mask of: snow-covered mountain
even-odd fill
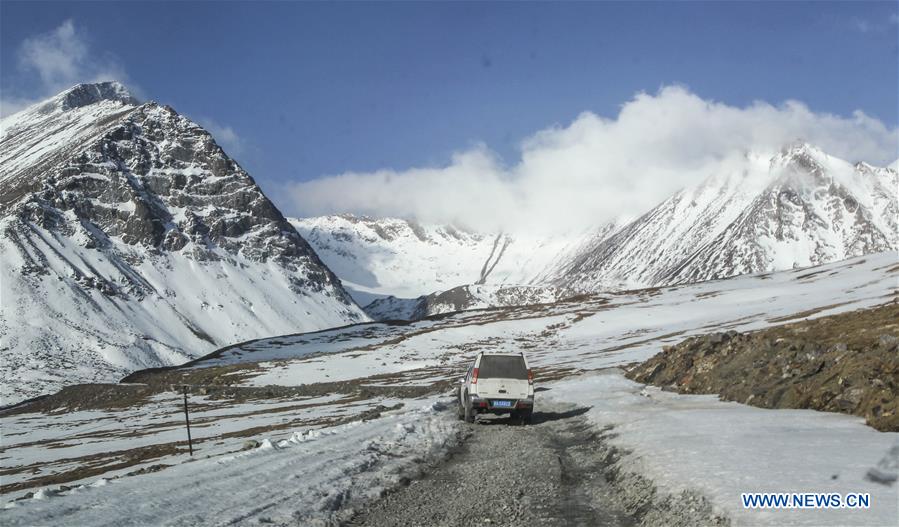
[[[337,215],[290,220],[302,236],[310,243],[321,258],[340,278],[345,286],[362,306],[376,299],[392,296],[398,299],[414,299],[468,285],[519,286],[538,282],[542,271],[553,267],[553,263],[576,248],[582,235],[554,237],[526,236],[492,232],[481,233],[451,226],[422,224],[397,218],[374,218],[349,215]]]
[[[747,154],[734,172],[714,175],[697,187],[682,190],[639,218],[610,235],[604,230],[582,246],[578,253],[550,272],[549,281],[557,286],[580,291],[676,284],[817,265],[860,255],[898,249],[897,228],[899,179],[895,169],[873,167],[865,163],[852,164],[831,156],[807,144],[797,143],[772,156]]]
[[[789,144],[781,152],[747,153],[731,161],[729,172],[713,174],[699,185],[683,189],[632,222],[611,222],[583,233],[546,237],[474,232],[447,227],[421,225],[405,220],[331,216],[291,221],[374,318],[411,318],[463,309],[550,301],[586,291],[617,290],[691,282],[808,266],[899,248],[897,237],[897,170],[837,159],[806,143]]]
[[[179,363],[230,343],[268,335],[314,330],[368,319],[325,265],[243,169],[220,148],[209,133],[169,107],[150,102],[141,105],[121,84],[109,82],[78,86],[0,121],[0,271],[2,277],[0,323],[3,404],[56,389],[65,383],[114,380],[130,370]]]

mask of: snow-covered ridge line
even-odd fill
[[[864,163],[851,164],[804,143],[795,143],[772,155],[747,155],[742,170],[727,174],[715,174],[699,186],[681,191],[633,222],[612,233],[601,233],[583,246],[579,253],[551,273],[551,283],[579,290],[594,290],[612,287],[652,286],[688,283],[752,273],[768,272],[815,265],[899,248],[899,174],[891,168],[876,168]]]

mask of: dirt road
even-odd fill
[[[507,418],[480,417],[477,423],[468,426],[470,434],[458,450],[423,476],[370,504],[346,525],[376,527],[399,526],[421,526],[496,525],[501,526],[546,525],[584,526],[653,524],[659,521],[672,525],[685,524],[698,520],[706,524],[724,521],[711,515],[703,500],[683,495],[684,503],[669,499],[659,505],[652,483],[631,474],[622,474],[614,466],[617,456],[600,431],[592,427],[583,416],[587,408],[551,408],[535,413],[532,426],[516,426]]]
[[[597,460],[584,459],[599,439],[582,418],[583,408],[566,411],[537,413],[531,426],[516,426],[508,418],[480,417],[478,422],[470,426],[470,434],[460,449],[444,463],[422,478],[372,504],[352,521],[350,525],[381,526],[444,525],[629,525],[627,516],[609,504],[612,500]]]

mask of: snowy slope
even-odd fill
[[[662,345],[719,328],[747,331],[777,325],[797,313],[805,313],[797,318],[819,317],[883,304],[897,299],[899,270],[895,253],[882,253],[816,267],[663,288],[586,296],[572,301],[488,311],[470,311],[445,318],[424,320],[402,325],[364,324],[308,335],[267,338],[234,346],[215,357],[206,358],[190,366],[194,368],[276,360],[252,382],[256,385],[277,384],[289,385],[342,380],[393,372],[400,368],[436,367],[458,353],[473,353],[471,344],[488,340],[492,351],[505,352],[527,350],[533,364],[555,367],[570,367],[582,370],[620,366],[647,359],[659,351]],[[298,359],[317,352],[344,353],[322,364],[317,357],[308,362],[277,362],[293,358]],[[552,335],[537,337],[549,326],[553,326]],[[367,353],[375,346],[379,353]]]
[[[718,400],[715,395],[680,395],[629,381],[616,371],[609,370],[553,385],[553,392],[564,392],[569,398],[590,406],[587,416],[598,428],[610,427],[609,442],[628,453],[616,462],[616,470],[636,473],[653,482],[661,495],[684,501],[681,492],[696,492],[710,500],[715,511],[729,517],[733,526],[808,526],[887,526],[899,523],[899,496],[894,488],[866,479],[866,473],[883,460],[895,459],[889,452],[899,452],[899,434],[878,432],[856,419],[842,415],[806,410],[769,410]],[[868,509],[743,509],[740,494],[750,492],[869,493],[872,504]]]
[[[721,233],[667,273],[664,283],[685,282],[756,272],[803,267],[891,249],[899,249],[899,201],[899,178],[895,171],[860,163],[854,166],[806,145],[799,145],[773,158],[771,171],[777,178],[747,206]]]
[[[544,269],[566,252],[572,250],[580,239],[578,235],[547,238],[536,236],[473,232],[451,226],[427,225],[396,218],[374,218],[341,215],[296,219],[291,219],[292,223],[360,303],[364,305],[377,298],[392,296],[402,299],[412,299],[470,284],[523,285],[534,281]]]
[[[265,335],[310,330],[368,320],[332,274],[239,165],[227,156],[206,131],[165,105],[139,104],[118,82],[78,86],[3,120],[0,147],[0,238],[2,391],[3,404],[54,390],[69,383],[114,380],[135,369],[180,363],[223,345]]]
[[[748,156],[742,161],[755,170],[737,171],[726,174],[715,174],[696,187],[683,189],[640,217],[612,233],[600,232],[572,258],[550,272],[554,281],[582,289],[611,289],[657,285],[659,272],[675,266],[683,259],[683,255],[706,243],[711,233],[718,232],[735,219],[760,189],[759,177],[754,177],[760,167],[768,163],[762,156]]]
[[[895,169],[878,168],[862,163],[854,165],[828,155],[812,146],[801,143],[787,146],[777,154],[748,154],[734,164],[737,168],[732,173],[712,175],[698,187],[682,190],[636,220],[611,235],[602,231],[574,256],[549,273],[551,283],[577,290],[589,290],[684,283],[819,264],[865,254],[898,249],[897,226],[899,186]]]

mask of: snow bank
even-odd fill
[[[690,489],[700,492],[737,525],[819,526],[830,525],[899,525],[899,498],[895,484],[891,487],[867,480],[865,476],[899,440],[899,433],[882,433],[865,426],[862,419],[845,415],[802,410],[772,410],[719,401],[715,395],[682,395],[644,386],[626,379],[616,369],[554,384],[546,397],[552,399],[564,394],[564,401],[591,407],[587,417],[599,426],[614,425],[612,444],[630,453],[618,461],[623,470],[638,473],[653,480],[660,490],[674,494]],[[743,509],[740,494],[745,492],[806,492],[871,493],[870,509],[790,510]]]
[[[56,494],[38,490],[33,499],[8,503],[2,519],[5,526],[42,524],[112,526],[179,525],[225,525],[267,523],[298,525],[319,525],[347,519],[356,505],[397,484],[400,474],[422,462],[440,455],[456,441],[459,422],[434,399],[421,401],[416,409],[366,422],[354,422],[327,429],[299,434],[276,444],[265,438],[258,448],[233,455],[187,462],[156,473],[110,480],[100,479],[94,483]]]

